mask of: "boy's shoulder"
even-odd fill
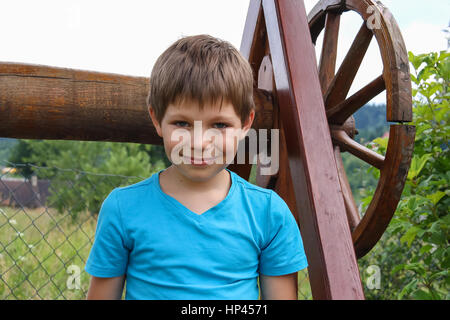
[[[250,182],[241,177],[237,174],[231,171],[234,176],[235,176],[235,180],[238,185],[242,188],[243,188],[249,192],[256,194],[254,195],[259,195],[267,197],[268,196],[270,197],[272,192],[274,192],[273,190],[264,188],[257,185],[253,184]]]
[[[240,187],[242,196],[240,197],[240,201],[246,202],[250,201],[252,205],[254,213],[262,213],[261,217],[275,221],[278,223],[285,221],[285,218],[291,216],[291,211],[284,199],[274,190],[265,188],[255,185],[236,174],[236,182]],[[268,215],[264,215],[263,212],[268,213]]]
[[[244,179],[237,174],[235,174],[237,178],[236,177],[236,181],[246,190],[248,194],[255,198],[263,198],[267,200],[264,204],[266,205],[269,203],[273,207],[281,207],[289,210],[287,205],[283,198],[274,190],[265,188],[255,185]]]
[[[119,195],[128,197],[133,194],[139,195],[140,193],[145,192],[147,191],[152,182],[152,176],[149,177],[133,184],[128,185],[119,187],[117,187],[111,192],[115,192]]]
[[[283,201],[274,190],[261,187],[250,182],[241,177],[237,173],[232,173],[235,175],[235,179],[237,187],[242,195],[246,198],[248,198],[252,201],[253,205],[259,205],[264,208],[271,205],[271,203],[276,202]]]

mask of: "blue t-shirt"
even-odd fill
[[[259,296],[257,281],[259,273],[270,276],[282,275],[296,272],[308,266],[299,229],[295,220],[286,203],[276,192],[252,184],[226,168],[231,176],[231,186],[225,199],[199,216],[174,198],[163,192],[159,183],[159,172],[136,184],[114,189],[103,202],[98,218],[95,239],[85,269],[90,274],[97,277],[116,277],[126,274],[126,299],[171,300],[230,300],[257,300]]]

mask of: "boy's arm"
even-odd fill
[[[122,298],[122,294],[125,280],[125,275],[121,275],[123,276],[108,278],[103,278],[92,276],[91,279],[90,285],[87,296],[87,300],[119,300]]]
[[[298,292],[297,272],[289,274],[278,276],[267,276],[260,273],[260,280],[261,300],[298,300],[297,292]]]

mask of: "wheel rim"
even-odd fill
[[[312,40],[315,44],[319,35],[324,28],[324,38],[318,72],[324,98],[325,106],[334,148],[336,162],[347,214],[357,257],[360,258],[370,251],[385,231],[397,207],[404,185],[412,156],[415,132],[414,127],[401,124],[412,120],[412,104],[411,85],[407,52],[397,24],[389,11],[380,2],[355,0],[339,1],[322,0],[312,10],[308,17]],[[354,113],[383,91],[386,91],[386,109],[387,121],[401,123],[390,126],[388,147],[384,156],[378,154],[353,140],[351,135],[354,128],[348,123]],[[380,178],[371,202],[361,219],[342,163],[341,151],[347,151],[372,166],[380,169]],[[346,97],[368,48],[373,38],[377,41],[383,62],[382,74],[350,97]],[[362,17],[363,23],[339,69],[335,72],[340,16],[347,11],[354,11]],[[377,28],[370,28],[368,20],[375,16],[378,20]]]

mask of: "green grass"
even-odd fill
[[[312,300],[312,295],[308,274],[307,269],[298,272],[298,299],[301,300]]]
[[[25,210],[0,206],[0,299],[84,299],[89,283],[89,276],[83,269],[91,247],[91,243],[95,233],[96,219],[85,213],[79,215],[77,223],[72,223],[71,216],[60,214],[53,209],[43,208]],[[68,278],[74,275],[68,273],[70,265],[76,265],[80,271],[80,288],[69,289],[67,284]]]

